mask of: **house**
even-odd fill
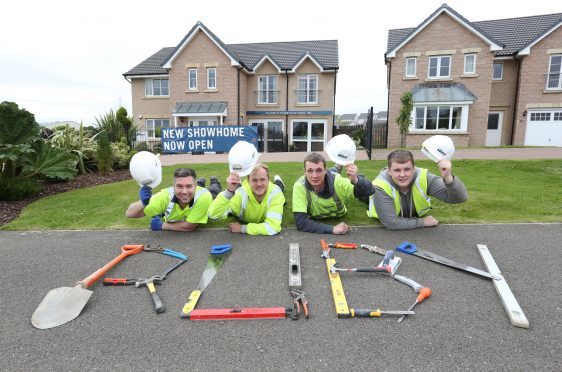
[[[562,13],[485,21],[471,22],[444,3],[416,27],[390,30],[385,58],[388,76],[389,106],[388,147],[400,146],[400,134],[395,120],[401,108],[401,97],[405,92],[412,91],[414,104],[410,132],[406,138],[407,146],[419,146],[425,138],[434,134],[450,135],[457,146],[483,146],[518,145],[562,146]]]
[[[336,78],[339,67],[337,40],[329,40],[235,44],[225,44],[201,22],[197,22],[176,47],[163,48],[122,75],[131,83],[132,95],[132,112],[135,122],[146,136],[148,141],[159,141],[159,132],[161,128],[188,126],[226,125],[249,125],[258,127],[260,151],[322,151],[327,140],[331,138],[334,121]]]
[[[355,120],[357,116],[357,114],[343,114],[338,117],[340,123],[343,124],[349,125],[353,125],[355,124]]]

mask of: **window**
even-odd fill
[[[436,56],[429,58],[429,66],[428,77],[433,79],[444,78],[450,78],[450,72],[451,56]]]
[[[463,106],[451,106],[443,105],[441,106],[418,106],[415,108],[414,129],[417,130],[462,130],[462,124]]]
[[[407,58],[406,61],[406,69],[405,76],[408,77],[416,77],[416,58]]]
[[[210,89],[215,90],[216,88],[216,68],[214,67],[209,67],[211,68],[207,68],[207,89]]]
[[[464,58],[464,74],[475,74],[476,72],[476,54],[466,54]]]
[[[195,68],[192,68],[188,69],[188,90],[197,90],[197,69]]]
[[[554,112],[554,116],[553,120],[556,121],[562,121],[562,112]]]
[[[277,75],[266,75],[264,76],[259,76],[258,81],[258,104],[273,104],[277,103]]]
[[[298,103],[309,103],[307,104],[317,103],[318,88],[317,75],[299,75],[298,80],[298,89],[297,91]]]
[[[493,65],[493,75],[492,80],[502,80],[503,78],[503,63],[498,62],[494,62]]]
[[[147,119],[146,122],[147,131],[149,139],[150,138],[160,138],[161,136],[161,129],[164,128],[170,128],[170,120],[168,119]]]
[[[168,79],[145,79],[145,96],[169,96]]]
[[[532,114],[531,112],[531,116],[530,120],[533,121],[550,121],[551,115],[551,113],[549,112],[533,112]]]
[[[548,76],[547,81],[547,89],[552,90],[562,90],[562,67],[561,69],[562,61],[562,55],[552,55],[550,58],[550,64]]]

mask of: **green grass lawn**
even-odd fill
[[[463,180],[468,190],[469,200],[463,204],[451,205],[434,200],[432,215],[442,223],[555,222],[562,222],[562,159],[517,161],[499,160],[461,160],[453,162],[453,173]],[[138,199],[138,185],[132,180],[77,190],[40,199],[25,208],[19,218],[0,228],[4,230],[94,229],[148,229],[150,218],[134,219],[125,219],[125,211],[130,203]],[[270,163],[271,176],[279,173],[284,180],[287,203],[285,207],[283,223],[284,227],[295,226],[292,211],[292,184],[303,174],[302,163],[288,163]],[[367,204],[352,199],[348,204],[348,212],[343,220],[350,225],[366,225],[379,224],[376,220],[366,217]],[[218,176],[224,188],[229,166],[222,164],[202,164],[198,165],[186,165],[195,169],[198,175],[203,177]],[[387,163],[382,161],[357,161],[359,171],[372,180]],[[173,171],[179,166],[163,167],[163,181],[155,191],[172,185]],[[429,168],[432,173],[438,173],[436,166],[428,161],[419,161],[415,165]],[[211,221],[206,227],[226,227],[227,221]],[[341,222],[326,220],[327,224]]]

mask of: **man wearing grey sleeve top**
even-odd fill
[[[375,193],[370,198],[368,216],[378,218],[384,227],[391,230],[403,230],[435,226],[439,223],[434,217],[428,214],[431,210],[430,197],[434,197],[448,203],[463,203],[468,197],[465,185],[451,173],[452,166],[450,160],[444,159],[437,162],[440,176],[430,173],[427,169],[415,167],[413,156],[411,151],[397,150],[387,155],[388,167],[383,169],[373,182]]]

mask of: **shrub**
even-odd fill
[[[128,151],[128,144],[121,142],[111,144],[112,154],[112,161],[114,169],[127,169],[131,158],[134,153]]]
[[[39,193],[42,189],[41,185],[37,181],[30,179],[24,179],[12,177],[0,177],[0,200],[9,201],[20,200],[32,195]]]
[[[361,129],[358,129],[353,132],[352,133],[351,137],[354,141],[357,144],[364,147],[365,146],[366,130],[363,128],[359,128]]]
[[[106,132],[102,130],[99,134],[97,138],[97,145],[96,158],[97,166],[100,173],[105,174],[109,173],[112,169],[112,161],[113,163],[112,154],[112,149]]]

